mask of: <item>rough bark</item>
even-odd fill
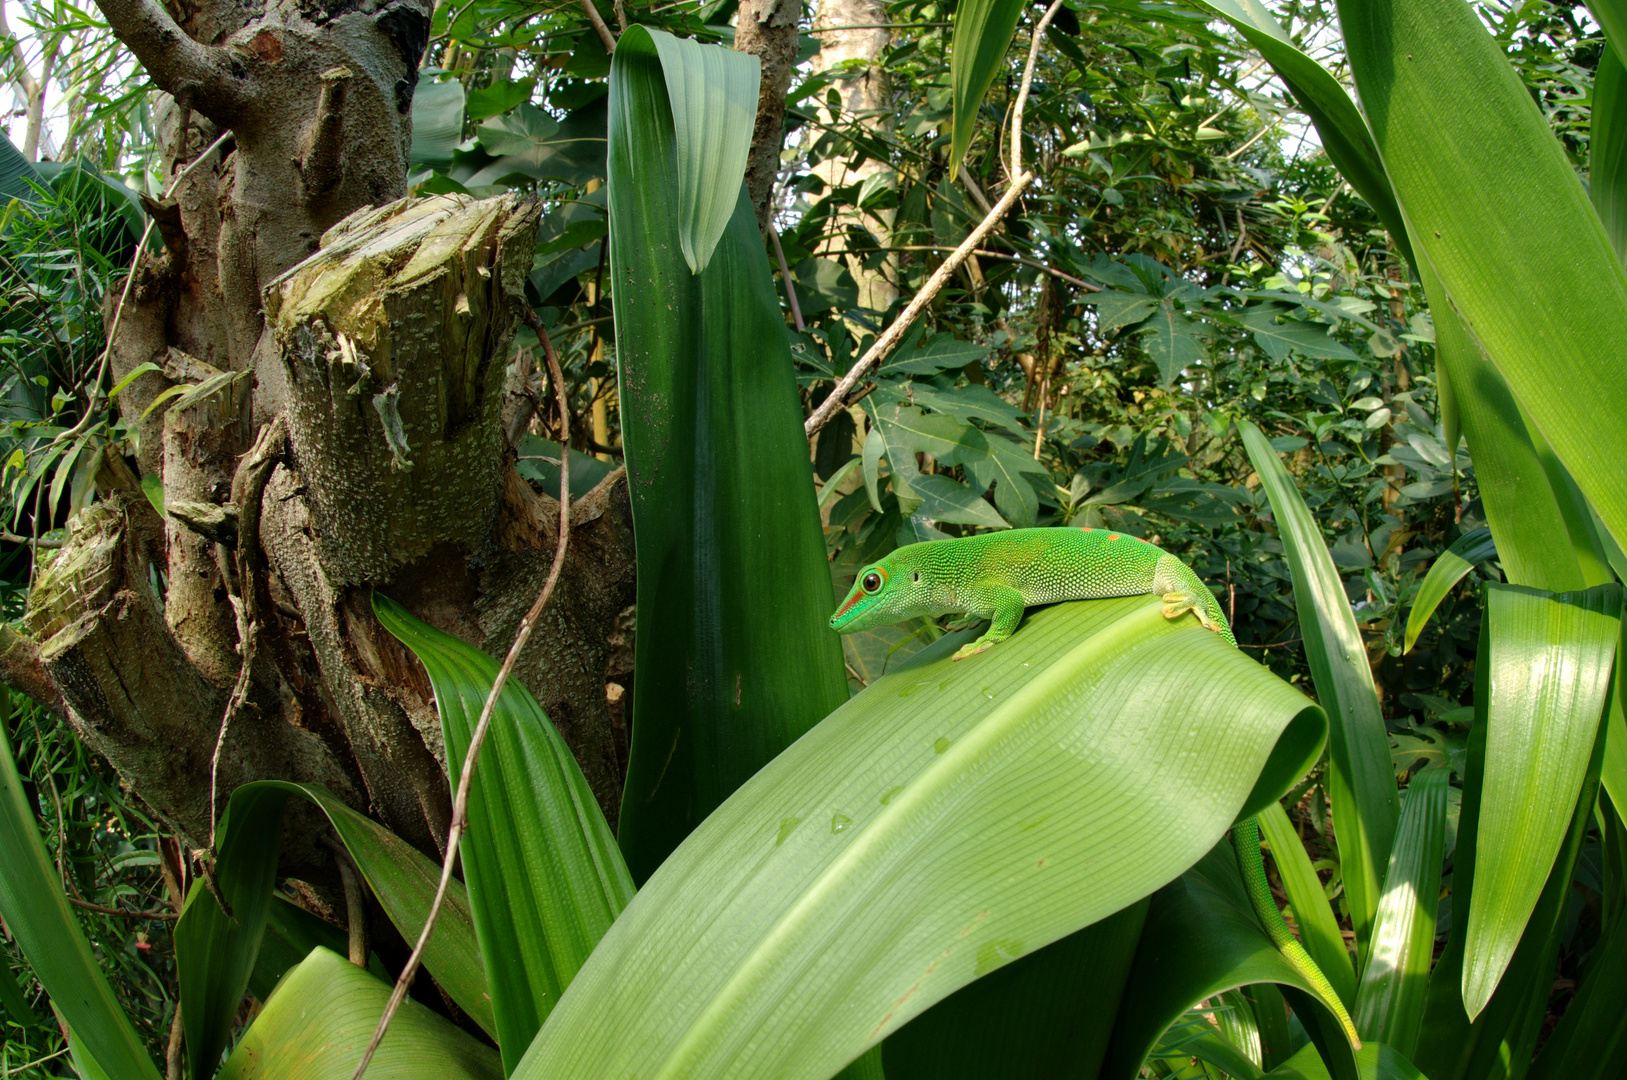
[[[767,227],[772,211],[772,196],[778,173],[783,145],[786,95],[795,69],[801,8],[800,0],[743,0],[738,9],[734,44],[736,49],[757,56],[761,65],[759,102],[745,180],[760,229]]]
[[[165,249],[142,259],[109,348],[113,378],[155,362],[118,400],[134,438],[102,455],[97,502],[77,516],[63,549],[42,559],[23,633],[0,633],[0,679],[66,715],[79,733],[190,847],[209,843],[212,758],[226,718],[217,779],[220,804],[238,783],[268,777],[322,783],[429,853],[444,841],[450,806],[439,725],[423,669],[371,616],[371,591],[381,589],[433,624],[499,656],[540,587],[553,553],[558,505],[518,476],[502,417],[519,377],[508,356],[514,316],[533,251],[538,207],[512,198],[404,200],[411,97],[428,22],[428,0],[224,0],[168,9],[150,0],[101,0],[104,14],[167,95],[156,114],[175,171],[230,134],[155,213]],[[605,681],[619,616],[632,602],[634,561],[624,479],[617,473],[573,507],[573,543],[556,598],[515,673],[563,730],[611,820],[619,803],[619,772]],[[332,864],[307,824],[287,870]],[[141,487],[147,476],[161,480],[167,513],[162,517]],[[179,384],[193,389],[141,417],[158,395]]]
[[[879,59],[890,40],[887,5],[881,0],[821,0],[813,25],[821,46],[812,64],[819,73],[857,61],[852,71],[835,83],[843,101],[841,117],[822,104],[819,111],[821,123],[832,126],[844,119],[870,130],[884,131],[890,122],[888,81]],[[896,184],[892,169],[887,163],[857,153],[854,157],[830,156],[815,164],[811,171],[831,187],[859,185],[877,174]],[[847,255],[847,264],[859,288],[860,304],[874,310],[886,310],[897,297],[897,290],[887,271],[895,261],[890,258],[881,270],[868,269],[857,256]],[[890,241],[892,210],[846,212],[832,223],[839,228],[853,223],[870,231],[884,248]],[[849,246],[843,240],[832,244],[833,250]]]

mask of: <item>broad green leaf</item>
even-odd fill
[[[1096,308],[1098,331],[1105,336],[1118,329],[1138,323],[1150,316],[1158,305],[1158,299],[1144,292],[1131,292],[1112,290],[1106,290],[1083,297],[1082,301]]]
[[[1497,548],[1490,529],[1482,526],[1465,533],[1435,560],[1420,585],[1409,614],[1405,633],[1404,652],[1410,652],[1438,605],[1458,582],[1478,563],[1497,556]]]
[[[1177,310],[1173,302],[1166,299],[1158,303],[1142,337],[1142,344],[1149,357],[1157,366],[1160,374],[1159,385],[1165,388],[1171,386],[1184,370],[1202,361],[1207,354],[1201,336],[1202,326],[1185,313]]]
[[[346,932],[297,906],[279,893],[274,893],[266,913],[265,930],[249,980],[248,992],[262,1002],[268,999],[283,974],[295,967],[318,945],[339,953],[349,950]],[[369,956],[369,969],[380,978],[389,977],[375,954]]]
[[[275,877],[277,852],[286,796],[278,790],[252,785],[234,792],[217,829],[218,853],[215,870],[216,885],[231,914],[225,912],[202,878],[194,882],[173,935],[189,1076],[196,1080],[209,1080],[226,1048],[260,948]]]
[[[1510,582],[1558,591],[1578,589],[1597,582],[1585,582],[1574,549],[1556,538],[1564,535],[1564,517],[1517,405],[1504,380],[1466,328],[1427,261],[1417,265],[1436,326],[1438,369],[1448,373],[1462,432],[1476,463],[1476,480],[1504,573]]]
[[[950,64],[951,101],[952,106],[951,147],[949,159],[950,179],[954,179],[973,138],[978,113],[983,99],[1003,65],[1024,5],[1018,0],[964,0],[955,7]]]
[[[951,334],[941,333],[912,349],[901,350],[883,362],[877,373],[883,376],[896,374],[917,375],[931,375],[943,370],[958,370],[982,360],[989,352],[988,348],[954,338]]]
[[[217,1080],[350,1080],[390,996],[390,986],[328,949],[319,948],[288,973],[246,1031],[217,1076]],[[503,1073],[498,1053],[410,997],[404,1000],[365,1075],[375,1080],[501,1080]]]
[[[1070,1077],[1095,1078],[1106,1052],[1149,905],[1145,899],[1037,951],[1021,957],[959,989],[915,1018],[883,1043],[887,1080],[1052,1080]]]
[[[194,889],[175,932],[183,1005],[197,995],[203,1004],[192,1011],[216,1024],[208,1038],[221,1039],[230,1026],[243,991],[223,982],[219,957],[250,964],[253,979],[268,975],[274,980],[287,969],[262,973],[262,934],[292,920],[270,894],[286,797],[301,797],[323,812],[360,871],[378,903],[406,940],[417,941],[439,881],[441,867],[396,835],[344,804],[322,785],[260,780],[235,789],[219,830],[221,849],[216,872],[234,912],[229,920],[208,893]],[[453,879],[423,962],[442,989],[486,1032],[496,1035],[491,998],[463,883]],[[326,943],[299,933],[286,943],[307,945],[291,961],[298,964],[314,945]],[[232,899],[234,893],[248,893],[245,903]]]
[[[1486,703],[1490,697],[1489,619],[1483,625],[1476,661],[1476,719],[1468,734],[1462,803],[1453,866],[1452,897],[1454,916],[1446,945],[1431,974],[1424,1020],[1414,1061],[1431,1080],[1491,1080],[1510,1076],[1510,1063],[1530,1060],[1547,1011],[1564,914],[1570,901],[1572,873],[1591,823],[1605,739],[1598,739],[1563,846],[1502,982],[1481,1014],[1471,1023],[1465,1010],[1461,990],[1467,920],[1462,913],[1474,909],[1477,838],[1481,831],[1481,802],[1486,760]]]
[[[1298,835],[1280,804],[1272,804],[1258,814],[1258,822],[1266,840],[1292,909],[1301,943],[1323,973],[1348,1010],[1355,1005],[1357,984],[1356,975],[1342,933],[1319,878]]]
[[[1288,319],[1278,323],[1278,316],[1283,311],[1273,304],[1250,308],[1239,317],[1241,322],[1251,330],[1255,339],[1266,353],[1279,363],[1285,362],[1292,351],[1313,359],[1328,359],[1357,360],[1358,356],[1330,334],[1332,327],[1325,324]]]
[[[930,521],[986,526],[992,528],[1010,528],[1009,524],[981,495],[948,476],[938,475],[921,475],[912,482],[912,489],[923,499],[915,514]]]
[[[0,874],[0,917],[57,1011],[89,1052],[120,1080],[158,1080],[160,1075],[125,1013],[120,1007],[68,903],[37,830],[35,812],[21,785],[7,735],[7,724],[0,719],[0,850],[5,856],[5,872]]]
[[[683,256],[694,275],[704,271],[733,217],[746,167],[757,110],[760,66],[755,55],[681,38],[648,27],[632,27],[617,41],[617,55],[639,54],[645,61],[657,60],[664,75],[674,149],[674,172],[660,177],[644,174],[643,182],[669,184],[676,177],[677,234]],[[611,80],[612,96],[626,84]],[[639,183],[637,172],[627,179]]]
[[[605,819],[572,753],[529,692],[512,678],[504,685],[470,790],[469,827],[459,851],[475,934],[485,966],[497,1036],[509,1072],[570,981],[633,894],[633,885]],[[381,624],[422,662],[432,684],[446,747],[449,776],[456,784],[475,723],[499,670],[495,659],[415,618],[399,605],[375,591],[372,604]]]
[[[1339,823],[1336,835],[1359,956],[1363,956],[1378,904],[1400,808],[1383,718],[1368,663],[1364,641],[1356,624],[1342,580],[1329,555],[1319,528],[1274,450],[1252,423],[1238,422],[1248,455],[1268,496],[1289,563],[1301,631],[1318,698],[1329,714],[1330,791]]]
[[[1606,700],[1620,628],[1622,593],[1620,585],[1601,586],[1580,593],[1550,594],[1517,586],[1489,585],[1486,617],[1490,625],[1490,699],[1488,704],[1486,762],[1476,847],[1475,903],[1469,911],[1463,981],[1464,1003],[1471,1018],[1480,1013],[1508,966],[1564,840],[1568,821],[1584,783]]]
[[[839,639],[829,631],[830,570],[809,474],[808,449],[785,325],[756,219],[736,178],[734,215],[704,273],[695,276],[679,253],[677,196],[670,181],[677,167],[665,78],[653,51],[628,47],[637,30],[622,36],[612,63],[609,180],[611,263],[624,440],[638,547],[638,616],[631,755],[617,835],[635,881],[647,878],[678,843],[736,788],[848,696]],[[893,460],[895,490],[904,462]]]
[[[1356,1073],[1353,1056],[1336,1016],[1322,1004],[1311,987],[1267,937],[1249,903],[1230,843],[1222,841],[1182,876],[1154,894],[1101,1080],[1134,1080],[1160,1036],[1193,1005],[1228,990],[1263,982],[1279,985],[1308,1032],[1330,1058],[1340,1080],[1354,1080]]]
[[[1627,536],[1627,495],[1619,481],[1618,463],[1627,458],[1627,430],[1592,418],[1627,415],[1627,276],[1571,164],[1521,79],[1471,7],[1454,0],[1346,0],[1338,5],[1346,48],[1366,116],[1411,231],[1419,260],[1429,263],[1455,309],[1618,542]],[[1453,373],[1451,381],[1460,398],[1467,388]],[[1476,448],[1477,472],[1487,467]]]
[[[451,164],[453,152],[462,139],[465,99],[463,83],[456,78],[443,81],[420,81],[415,90],[412,101],[412,135],[409,161],[412,165],[445,168]]]
[[[1021,410],[998,396],[986,386],[975,383],[949,390],[940,390],[928,384],[912,382],[909,393],[915,403],[962,420],[975,418],[999,425],[1021,437],[1024,433]]]
[[[1607,44],[1600,56],[1594,82],[1590,134],[1590,160],[1589,197],[1619,258],[1627,258],[1627,72],[1613,44]]]
[[[1627,999],[1627,923],[1618,918],[1607,937],[1596,946],[1578,990],[1530,1071],[1528,1080],[1608,1080],[1619,1075],[1623,1060],[1627,1060],[1627,1010],[1621,1006]]]
[[[1271,64],[1314,125],[1328,157],[1362,198],[1370,205],[1409,261],[1414,261],[1405,224],[1381,156],[1363,119],[1341,83],[1326,69],[1296,48],[1265,6],[1250,0],[1194,0],[1194,4],[1227,20]]]
[[[1437,904],[1440,894],[1447,810],[1448,769],[1434,769],[1419,773],[1410,783],[1398,826],[1353,1017],[1362,1036],[1385,1044],[1410,1057],[1416,1047],[1434,952]]]
[[[787,1080],[821,1079],[958,987],[1131,904],[1173,878],[1212,847],[1235,818],[1277,798],[1318,754],[1323,715],[1295,691],[1191,620],[1168,621],[1156,599],[1141,597],[1054,605],[1031,613],[1013,642],[957,664],[948,657],[971,633],[950,634],[858,694],[742,786],[658,869],[590,958],[514,1075],[521,1080],[545,1077],[692,1078],[772,1076]],[[1190,687],[1204,686],[1202,723],[1193,721]]]
[[[577,187],[605,175],[605,136],[607,105],[603,95],[576,108],[560,122],[528,104],[508,115],[485,122],[478,128],[482,149],[499,157],[465,178],[459,177],[468,186],[503,182],[516,176],[539,180],[559,180]],[[554,290],[538,290],[544,299]],[[598,262],[595,254],[590,267]]]
[[[880,425],[884,430],[889,449],[896,448],[904,454],[926,453],[946,465],[954,465],[982,459],[988,452],[988,441],[982,432],[961,420],[941,414],[924,414],[915,406],[880,410]],[[898,458],[889,452],[889,460],[897,470]]]

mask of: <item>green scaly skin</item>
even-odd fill
[[[860,571],[854,586],[829,623],[840,634],[919,617],[964,614],[991,621],[986,633],[953,654],[956,662],[982,652],[1013,635],[1028,605],[1151,594],[1162,597],[1164,616],[1174,619],[1190,612],[1233,647],[1237,644],[1218,601],[1192,570],[1172,554],[1130,535],[1092,528],[1032,528],[906,545]],[[1273,899],[1264,867],[1257,821],[1251,817],[1234,826],[1237,859],[1253,905],[1275,947],[1334,1010],[1353,1046],[1361,1047],[1353,1023],[1327,979],[1287,926]]]

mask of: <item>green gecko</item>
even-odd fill
[[[1145,595],[1161,596],[1164,616],[1174,620],[1190,612],[1233,647],[1237,644],[1219,602],[1196,574],[1177,557],[1152,544],[1126,534],[1091,528],[1028,528],[908,545],[861,569],[854,587],[830,619],[832,630],[846,634],[915,617],[960,614],[991,621],[985,634],[952,654],[955,662],[974,656],[1011,637],[1028,606],[1074,600]],[[1249,818],[1234,827],[1238,863],[1253,906],[1275,947],[1334,1010],[1352,1045],[1361,1046],[1354,1024],[1324,974],[1288,928],[1271,895],[1261,855],[1257,819]]]

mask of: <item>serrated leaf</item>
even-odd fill
[[[1157,299],[1144,292],[1132,292],[1106,290],[1084,296],[1084,302],[1096,308],[1098,329],[1103,335],[1110,334],[1118,329],[1138,323],[1150,316],[1158,305]]]
[[[945,465],[955,465],[984,458],[989,452],[988,438],[982,432],[961,420],[943,414],[925,414],[917,407],[904,407],[889,416],[889,410],[881,413],[880,425],[885,431],[890,451],[895,448],[907,453],[926,453]],[[890,452],[888,457],[897,470],[897,458]]]
[[[883,376],[895,374],[918,375],[929,375],[945,370],[959,370],[986,357],[990,350],[983,346],[960,340],[947,333],[941,333],[913,348],[899,351],[882,363],[878,373]]]
[[[1269,355],[1279,363],[1286,361],[1292,351],[1313,359],[1334,359],[1357,360],[1357,355],[1328,334],[1332,327],[1319,323],[1305,322],[1289,319],[1279,323],[1276,317],[1282,312],[1272,304],[1248,309],[1238,319],[1252,331],[1256,340]]]
[[[915,515],[931,521],[982,526],[993,528],[1010,528],[1009,523],[978,493],[949,477],[941,475],[920,475],[911,482],[911,489],[923,499]]]
[[[1199,363],[1206,357],[1206,350],[1201,337],[1202,327],[1168,300],[1158,302],[1141,340],[1144,348],[1159,370],[1161,387],[1168,388],[1186,369]]]

